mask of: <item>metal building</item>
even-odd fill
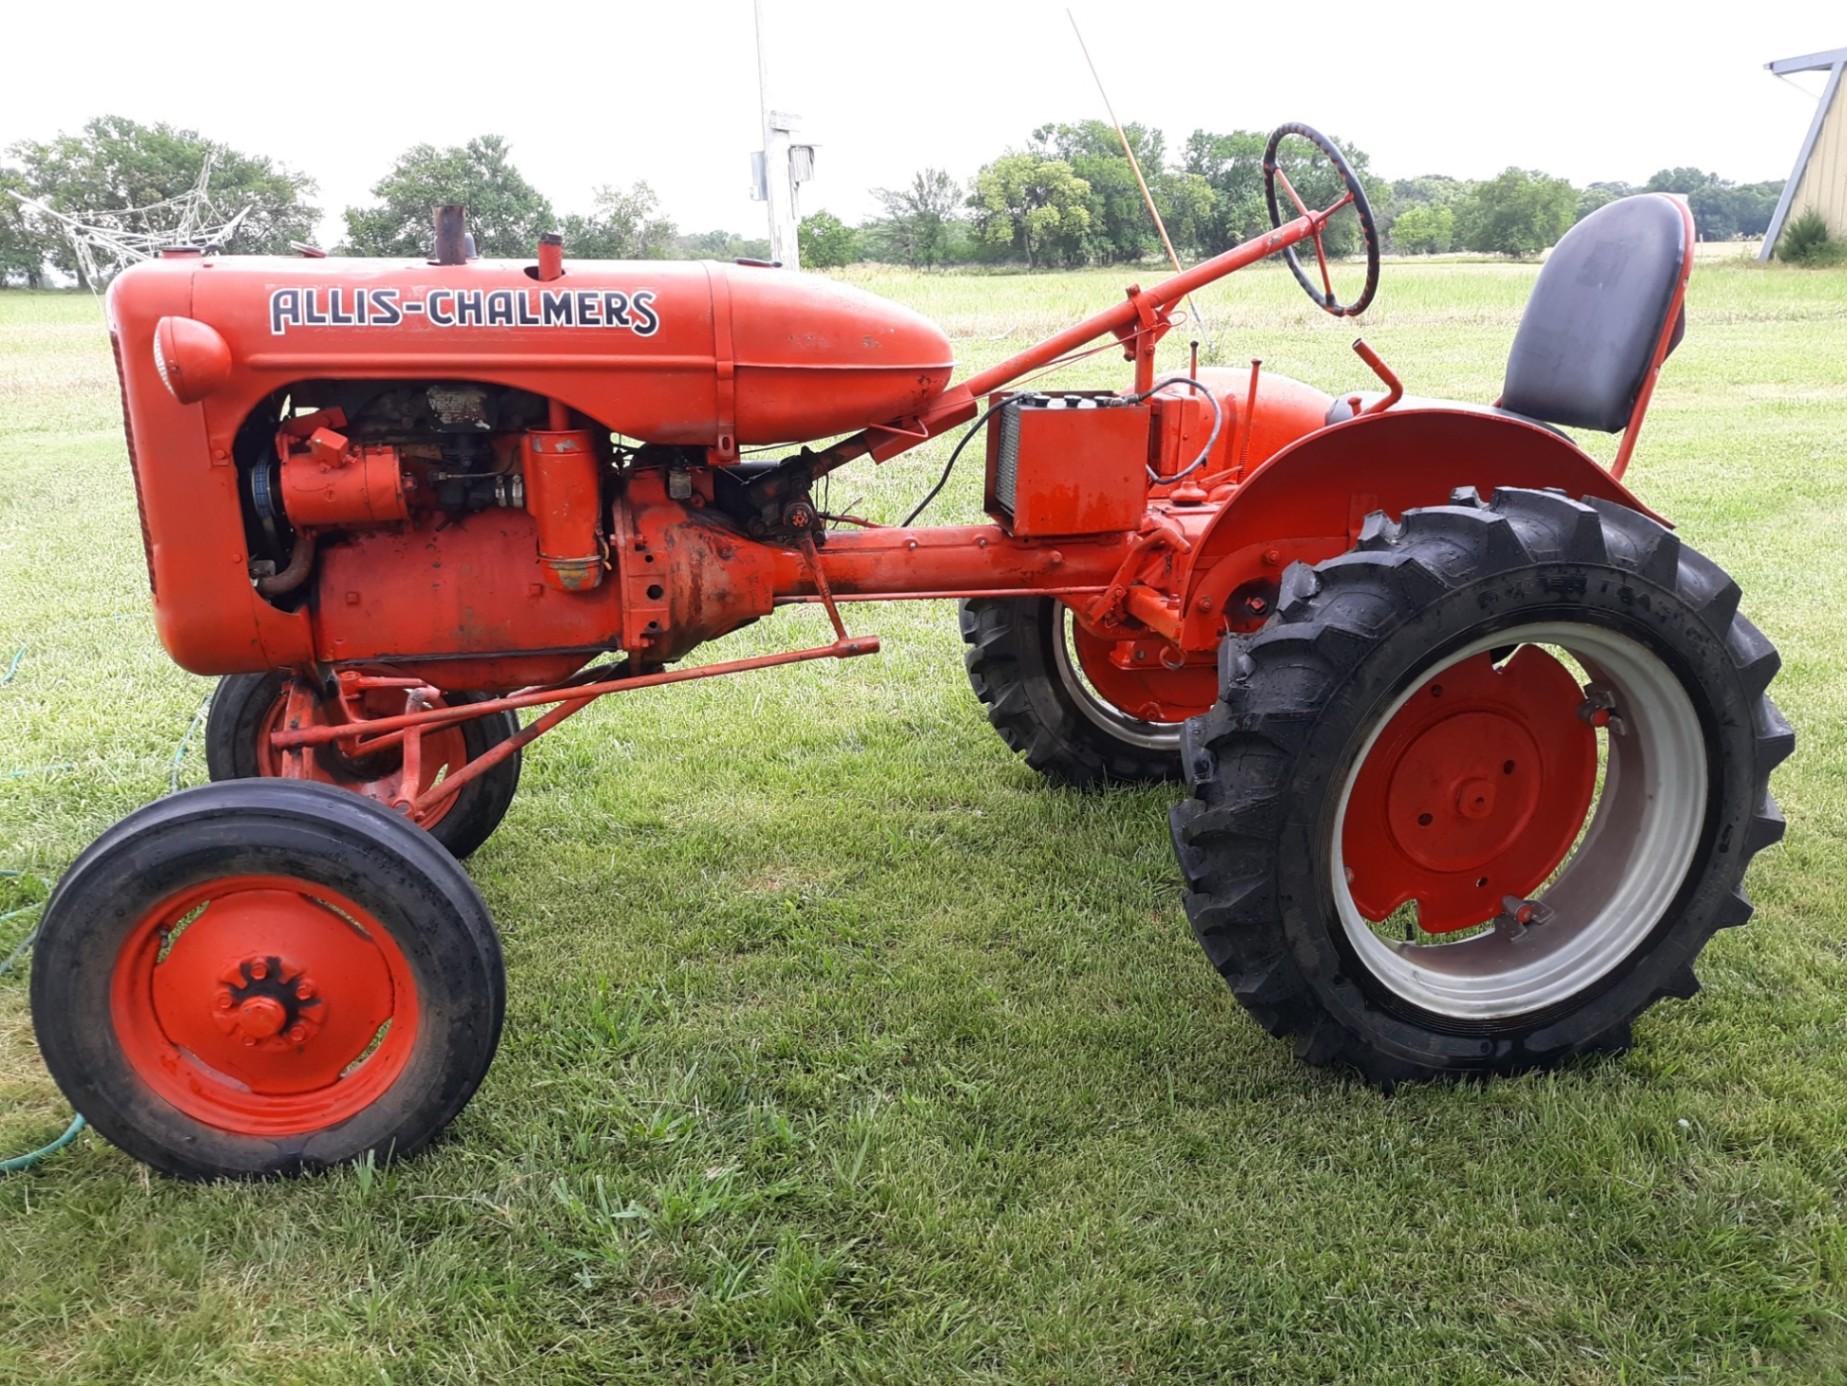
[[[1768,260],[1786,221],[1811,209],[1818,210],[1835,236],[1847,236],[1847,99],[1841,98],[1843,68],[1847,68],[1847,47],[1774,61],[1765,66],[1778,77],[1800,72],[1827,71],[1828,77],[1794,167],[1769,224],[1758,258]]]

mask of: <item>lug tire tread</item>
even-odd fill
[[[965,644],[964,661],[970,684],[1003,742],[1032,768],[1054,783],[1085,789],[1106,785],[1171,781],[1181,778],[1178,753],[1134,745],[1111,736],[1077,708],[1052,662],[1049,640],[1063,637],[1057,603],[1049,598],[980,598],[959,603],[959,628]]]
[[[1170,825],[1185,886],[1185,907],[1194,935],[1239,1000],[1272,1035],[1291,1038],[1305,1062],[1351,1068],[1383,1089],[1411,1079],[1513,1072],[1628,1046],[1633,1018],[1664,997],[1691,998],[1699,989],[1691,961],[1717,928],[1742,925],[1752,909],[1739,884],[1751,857],[1783,836],[1784,820],[1767,786],[1771,772],[1794,748],[1790,728],[1765,693],[1779,660],[1764,635],[1738,612],[1738,585],[1651,517],[1615,504],[1548,491],[1501,489],[1488,504],[1470,488],[1453,494],[1448,505],[1409,510],[1399,522],[1377,513],[1367,518],[1354,550],[1317,565],[1295,564],[1285,574],[1274,620],[1254,635],[1228,637],[1220,656],[1220,702],[1185,726],[1182,761],[1191,795],[1171,810]],[[1468,1062],[1389,1049],[1327,1008],[1327,988],[1353,985],[1352,978],[1324,975],[1312,950],[1298,947],[1285,921],[1277,874],[1285,814],[1310,736],[1340,698],[1355,664],[1433,601],[1534,565],[1555,563],[1614,569],[1643,596],[1660,588],[1719,637],[1731,664],[1736,702],[1750,712],[1750,812],[1739,832],[1715,845],[1724,886],[1674,924],[1676,961],[1665,959],[1658,984],[1636,1007],[1587,1033],[1548,1045],[1549,1023],[1518,1042],[1496,1040],[1486,1057]]]

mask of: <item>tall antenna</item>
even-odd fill
[[[1155,225],[1160,240],[1175,271],[1180,273],[1182,266],[1143,175],[1140,165],[1114,109],[1072,10],[1067,7],[1067,16],[1098,90],[1106,111],[1136,180],[1146,207]],[[1186,298],[1189,315],[1203,333],[1205,325],[1190,294]]]

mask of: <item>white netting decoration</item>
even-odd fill
[[[208,186],[218,152],[212,151],[203,159],[197,180],[186,193],[145,206],[76,216],[61,212],[38,199],[12,193],[22,205],[55,223],[71,247],[85,282],[95,290],[134,263],[153,258],[163,248],[176,245],[195,245],[207,248],[226,246],[252,208],[247,204],[230,213],[214,203]]]

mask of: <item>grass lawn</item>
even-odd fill
[[[1784,652],[1775,694],[1801,741],[1774,783],[1791,828],[1749,878],[1758,917],[1712,943],[1700,997],[1649,1013],[1627,1058],[1489,1086],[1409,1088],[1390,1098],[1298,1063],[1243,1014],[1188,935],[1164,819],[1171,792],[1053,793],[1004,750],[967,687],[949,606],[851,607],[851,625],[886,638],[876,659],[789,668],[607,701],[536,747],[508,822],[470,864],[504,934],[512,999],[498,1064],[445,1143],[414,1162],[278,1185],[194,1187],[152,1177],[92,1134],[31,1174],[0,1180],[0,1381],[842,1379],[1666,1382],[1847,1379],[1847,879],[1847,458],[1847,274],[1704,263],[1693,279],[1688,339],[1667,370],[1630,480],[1745,587],[1747,610]],[[172,667],[154,638],[108,350],[93,299],[0,292],[0,675],[24,651],[0,692],[0,868],[0,913],[25,905],[108,823],[168,790],[178,744],[209,685]],[[1492,399],[1532,267],[1392,264],[1364,331],[1416,394]],[[1044,276],[853,275],[943,321],[965,366],[983,366],[1121,294],[1123,271]],[[1284,371],[1332,389],[1369,386],[1345,325],[1317,314],[1282,271],[1257,269],[1199,297],[1208,357]],[[0,1155],[48,1140],[68,1116],[32,1045],[23,968],[0,980]],[[834,505],[891,520],[930,485],[942,450],[837,475]],[[819,639],[820,613],[796,611],[721,641],[713,658]],[[976,515],[980,468],[964,464],[936,518]],[[1076,385],[1120,384],[1126,367],[1106,354],[1067,372]],[[29,927],[24,913],[0,923],[0,955]],[[196,744],[177,772],[203,780]]]

